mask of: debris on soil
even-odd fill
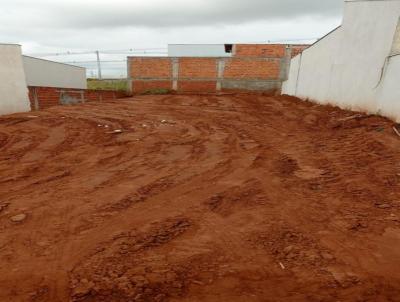
[[[392,205],[391,205],[387,203],[381,203],[377,202],[379,203],[375,203],[375,206],[380,209],[388,209],[392,208]]]
[[[117,130],[113,130],[112,132],[108,132],[108,133],[113,134],[119,134],[123,133],[123,130],[119,129],[115,129]]]
[[[291,97],[233,93],[225,95],[150,95],[107,102],[89,102],[76,106],[58,106],[36,113],[44,118],[27,118],[26,113],[0,117],[0,267],[0,301],[80,302],[177,301],[343,301],[399,301],[400,293],[400,176],[400,140],[395,139],[392,130],[378,133],[377,129],[392,129],[393,122],[377,116],[366,118],[356,113],[329,106],[317,105]],[[127,135],[116,135],[122,131]]]
[[[11,217],[10,220],[13,222],[20,223],[18,222],[23,222],[27,217],[27,215],[23,213],[16,215]]]
[[[322,252],[321,255],[323,259],[328,260],[330,261],[335,259],[335,257],[331,254],[328,252]]]
[[[1,212],[6,209],[9,205],[9,203],[0,203],[0,212]]]
[[[338,119],[339,122],[344,122],[349,121],[355,119],[359,119],[364,117],[368,117],[368,116],[360,114],[355,114],[357,115],[353,115],[349,117]]]
[[[400,138],[400,132],[397,127],[397,125],[393,127],[394,132],[398,135],[396,136],[399,136]]]

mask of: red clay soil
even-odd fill
[[[354,116],[354,113],[327,106],[320,106],[290,98],[238,94],[218,96],[143,96],[118,101],[59,107],[33,113],[4,116],[0,120],[0,301],[70,301],[74,302],[121,301],[400,301],[400,139],[392,129],[393,123],[377,116]]]

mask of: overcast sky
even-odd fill
[[[163,48],[169,43],[231,43],[239,42],[246,43],[303,39],[310,40],[320,37],[341,23],[343,0],[138,0],[1,0],[0,9],[0,43],[22,43],[24,53],[45,53],[87,50],[115,50],[135,48]]]

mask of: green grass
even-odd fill
[[[170,94],[171,92],[172,91],[168,89],[158,88],[154,88],[156,89],[151,89],[144,92],[143,94],[150,95],[159,95]]]
[[[116,80],[106,80],[88,79],[87,81],[87,85],[88,89],[101,90],[107,90],[124,91],[126,92],[128,88],[128,83],[126,79]]]

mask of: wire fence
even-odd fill
[[[94,78],[98,79],[109,78],[127,78],[127,56],[168,56],[168,48],[130,48],[126,49],[98,50],[66,51],[47,53],[31,53],[29,56],[52,60],[57,62],[64,63],[86,68],[88,78]],[[239,44],[268,44],[275,43],[298,44],[306,44],[315,42],[318,38],[301,38],[278,40],[271,40],[241,43]],[[231,43],[235,45],[239,43]]]
[[[41,58],[86,68],[87,76],[89,78],[103,79],[104,78],[127,78],[127,56],[167,56],[168,53],[167,48],[130,48],[132,49],[102,50],[78,51],[69,51],[49,53],[31,53],[29,56]]]

